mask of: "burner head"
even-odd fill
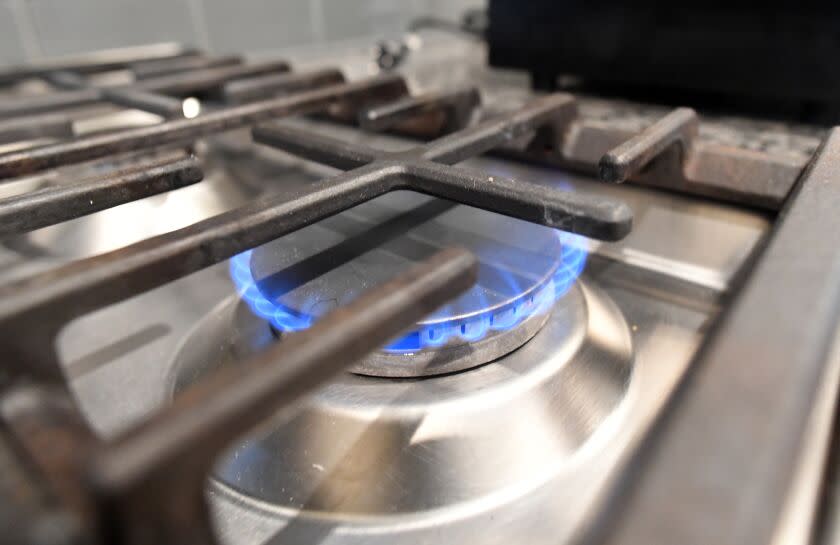
[[[579,237],[486,211],[409,192],[396,192],[376,199],[233,258],[230,271],[244,299],[255,313],[268,320],[279,333],[304,329],[333,308],[344,305],[363,292],[391,278],[446,246],[463,246],[479,257],[478,283],[467,292],[417,324],[414,328],[354,368],[358,373],[382,376],[414,376],[446,373],[487,363],[517,348],[532,337],[545,322],[556,300],[566,293],[584,267],[586,259],[585,242]]]

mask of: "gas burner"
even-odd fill
[[[396,515],[427,515],[500,495],[511,501],[559,473],[594,435],[609,433],[607,423],[629,389],[635,358],[629,327],[610,296],[584,281],[577,281],[546,317],[545,324],[529,343],[491,364],[458,373],[410,380],[344,374],[318,392],[292,420],[271,426],[232,448],[214,469],[215,490],[241,503],[282,508],[268,510],[281,519],[295,518],[299,512],[319,515],[325,526],[353,516],[376,521],[394,538],[403,529]],[[173,397],[219,368],[231,366],[275,342],[269,323],[252,313],[238,297],[230,298],[196,326],[178,352],[169,372],[168,389]],[[206,339],[225,339],[221,346]]]
[[[462,370],[492,361],[522,346],[545,324],[554,302],[563,297],[584,267],[586,260],[585,242],[579,237],[489,212],[409,192],[393,192],[258,248],[238,255],[231,262],[231,276],[253,312],[268,321],[279,334],[306,329],[322,315],[353,300],[359,294],[447,246],[460,245],[472,251],[479,258],[479,280],[472,289],[417,324],[409,332],[353,367],[354,372],[373,376],[400,377],[432,375]]]

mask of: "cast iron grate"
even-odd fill
[[[459,131],[403,153],[386,153],[278,126],[256,129],[256,139],[350,171],[303,188],[291,196],[268,196],[198,223],[103,254],[70,263],[0,287],[0,349],[4,354],[4,429],[0,449],[15,445],[7,454],[37,468],[29,486],[36,493],[0,508],[0,516],[20,521],[19,528],[45,520],[61,520],[66,536],[122,543],[182,543],[213,540],[203,495],[204,480],[217,455],[251,426],[299,398],[356,359],[379,346],[472,284],[475,276],[475,257],[455,248],[443,252],[255,358],[210,377],[145,422],[107,443],[100,442],[78,414],[54,348],[55,335],[72,319],[148,291],[392,190],[410,189],[595,238],[615,241],[630,232],[631,212],[623,202],[571,193],[449,166],[515,139],[528,138],[537,146],[551,141],[574,101],[565,94],[540,98],[519,110],[469,128],[458,122]],[[398,75],[348,82],[336,71],[265,75],[242,84],[207,74],[253,75],[234,59],[218,60],[182,55],[130,64],[145,75],[132,88],[98,88],[85,78],[98,67],[81,64],[28,73],[72,89],[17,103],[17,111],[34,115],[15,121],[19,136],[46,135],[69,139],[0,155],[0,177],[7,179],[138,150],[166,148],[165,152],[96,178],[0,200],[0,234],[15,235],[201,181],[200,161],[180,148],[200,138],[285,116],[331,111],[348,120],[377,105],[407,97],[407,86]],[[200,79],[202,88],[221,87],[228,96],[257,101],[219,108],[190,119],[171,119],[154,125],[74,138],[68,129],[72,108],[102,101],[163,112],[172,95],[193,90]],[[474,92],[454,97],[457,104],[475,102]],[[272,73],[286,69],[275,63]]]

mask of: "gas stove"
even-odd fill
[[[0,514],[8,543],[613,543],[791,542],[829,525],[820,502],[839,368],[835,354],[840,254],[828,235],[836,225],[838,133],[817,128],[697,113],[586,95],[535,94],[521,74],[487,68],[481,44],[421,33],[395,71],[377,67],[370,47],[300,51],[284,58],[215,57],[194,50],[156,48],[69,60],[3,73],[0,226],[0,316],[3,354]]]

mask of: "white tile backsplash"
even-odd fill
[[[300,45],[318,40],[313,23],[313,16],[317,13],[310,0],[241,0],[234,2],[227,0],[203,0],[205,19],[210,48],[215,51],[230,52],[277,49],[286,46]]]
[[[0,66],[5,66],[18,64],[24,61],[26,57],[23,38],[15,16],[15,12],[9,2],[5,1],[0,1]]]
[[[47,56],[70,54],[94,50],[139,45],[158,42],[178,41],[193,45],[196,37],[186,0],[27,0],[33,22],[43,53]]]
[[[366,36],[390,37],[399,35],[413,17],[426,12],[427,4],[426,0],[320,0],[322,7],[325,33],[327,41],[337,41]]]
[[[220,52],[250,52],[274,50],[316,42],[344,40],[366,36],[398,36],[411,19],[424,13],[454,19],[468,8],[485,5],[485,0],[0,0],[0,66],[38,58],[166,41],[175,41]]]

